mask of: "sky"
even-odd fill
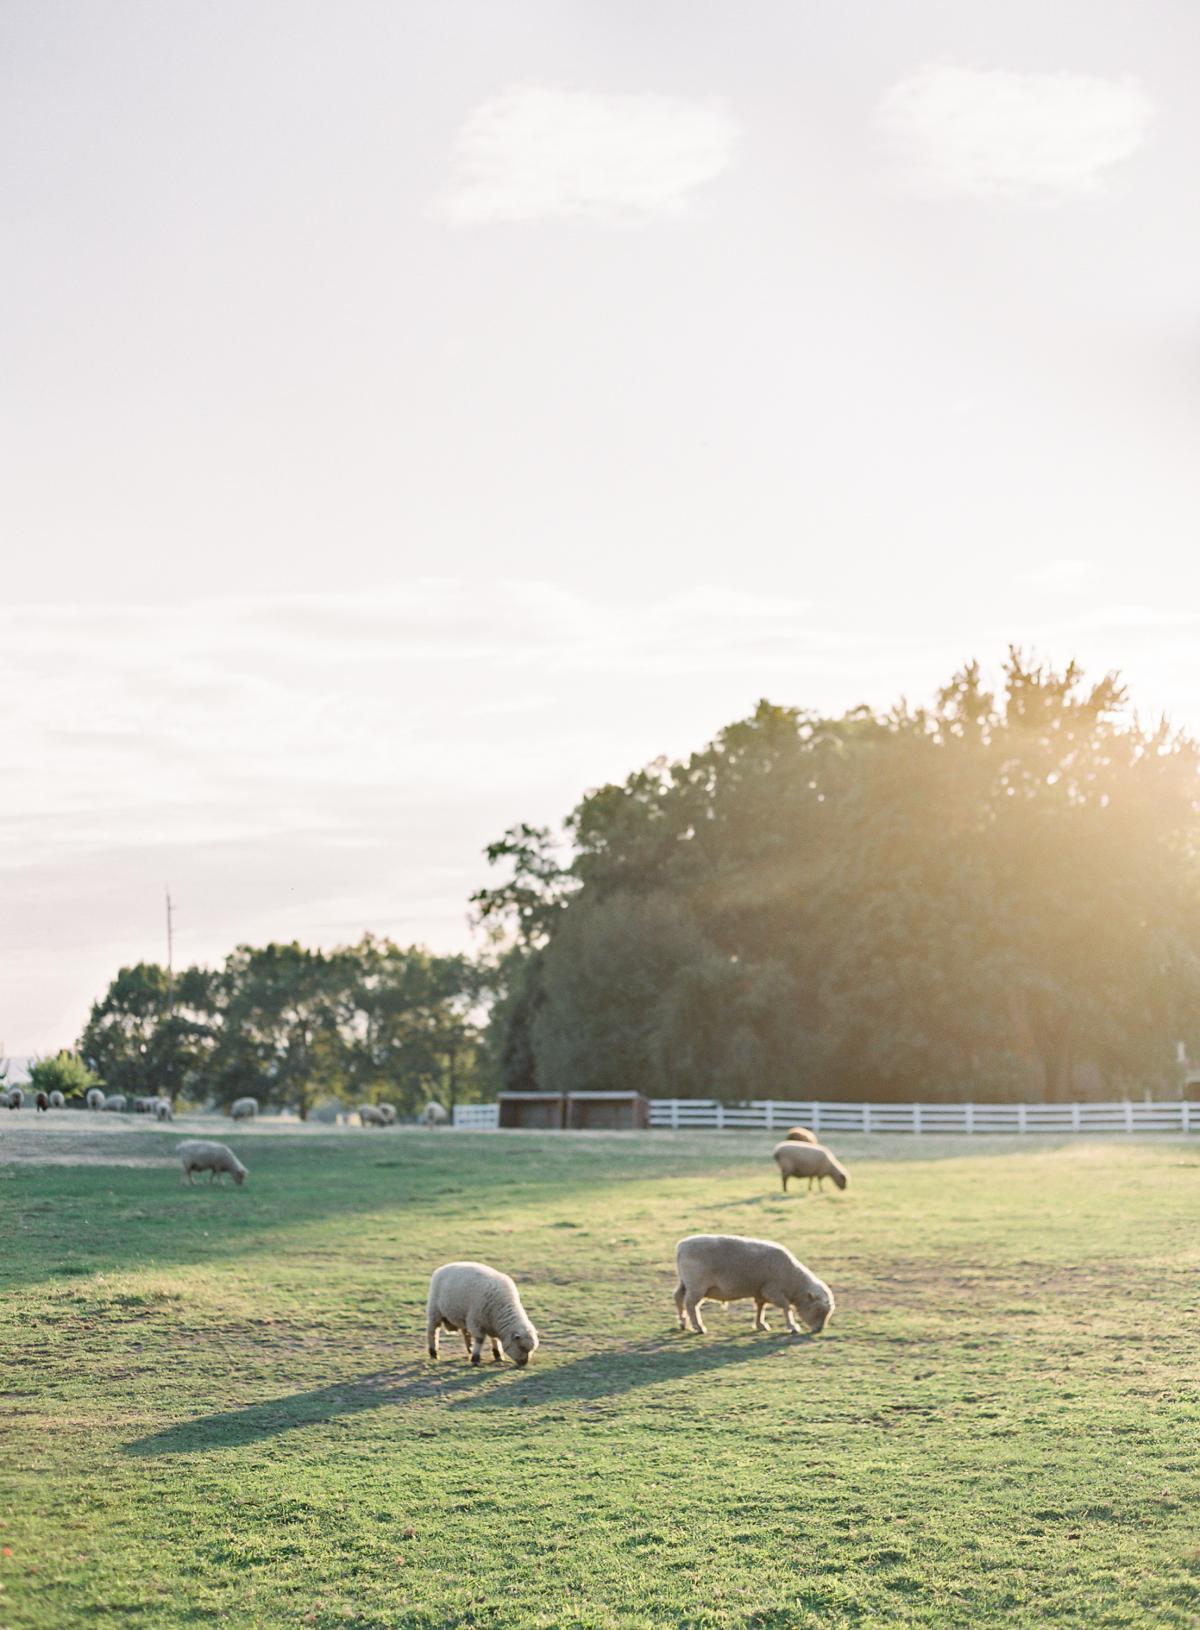
[[[0,0],[0,650],[0,1054],[69,1046],[120,965],[165,958],[164,890],[176,901],[176,963],[218,962],[239,942],[345,943],[368,931],[446,951],[471,945],[466,898],[488,879],[482,848],[516,821],[556,824],[589,788],[699,747],[762,698],[821,711],[923,699],[972,656],[995,675],[1010,641],[1053,661],[1123,671],[1138,707],[1200,731],[1200,215],[1195,208],[1200,12],[1186,3],[911,1],[510,0]]]

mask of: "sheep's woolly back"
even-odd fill
[[[774,1147],[773,1156],[781,1171],[788,1176],[805,1177],[831,1177],[842,1189],[849,1183],[849,1175],[828,1149],[821,1145],[793,1142],[785,1140]]]
[[[235,1119],[253,1117],[257,1115],[259,1107],[257,1099],[251,1096],[245,1096],[234,1101],[230,1107],[230,1116]]]
[[[817,1144],[818,1139],[810,1129],[802,1127],[792,1127],[785,1135],[785,1140],[813,1144]]]

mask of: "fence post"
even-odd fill
[[[723,1130],[725,1125],[724,1114],[724,1104],[718,1100],[716,1107],[716,1129]]]
[[[1027,1129],[1026,1105],[1022,1102],[1017,1104],[1017,1129],[1019,1134],[1024,1135]]]
[[[1071,1105],[1072,1115],[1072,1129],[1077,1132],[1081,1130],[1081,1108],[1080,1103],[1076,1102]]]
[[[1185,1134],[1190,1132],[1190,1104],[1188,1100],[1183,1100],[1181,1103],[1181,1129]]]
[[[869,1103],[864,1102],[862,1106],[862,1130],[865,1135],[871,1133],[871,1118],[870,1111],[871,1107]]]
[[[775,1125],[774,1116],[774,1101],[768,1100],[766,1103],[766,1126],[768,1130],[773,1130]]]
[[[1128,1134],[1134,1132],[1133,1107],[1132,1100],[1126,1099],[1124,1103],[1125,1129]]]
[[[918,1102],[911,1105],[912,1113],[913,1132],[918,1135],[922,1132],[921,1106]]]
[[[677,1130],[679,1126],[679,1100],[673,1097],[670,1104],[670,1122],[672,1130]]]
[[[968,1101],[965,1105],[965,1129],[968,1134],[973,1134],[974,1130],[974,1106],[973,1101]]]

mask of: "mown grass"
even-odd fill
[[[265,1129],[227,1136],[252,1171],[243,1190],[183,1189],[169,1164],[0,1166],[0,1386],[0,1630],[186,1626],[726,1627],[1200,1624],[1198,1288],[1200,1149],[1180,1143],[845,1140],[853,1181],[847,1194],[779,1195],[766,1139],[702,1134],[624,1138],[390,1133],[274,1135]],[[779,1237],[835,1286],[840,1309],[821,1339],[754,1335],[749,1306],[707,1309],[708,1338],[678,1334],[671,1303],[674,1240],[697,1229]],[[480,1256],[515,1273],[544,1341],[530,1368],[470,1368],[448,1337],[437,1367],[423,1357],[423,1300],[431,1267],[457,1256]],[[109,1129],[86,1145],[100,1161],[167,1156],[179,1129]],[[86,1134],[27,1129],[0,1136],[70,1154]]]

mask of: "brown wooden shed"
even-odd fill
[[[649,1124],[649,1101],[637,1091],[589,1091],[585,1092],[572,1092],[567,1095],[566,1126],[570,1129],[617,1130],[645,1130]]]
[[[552,1130],[562,1129],[565,1122],[565,1097],[562,1093],[542,1092],[502,1092],[497,1094],[498,1124],[501,1128]]]

